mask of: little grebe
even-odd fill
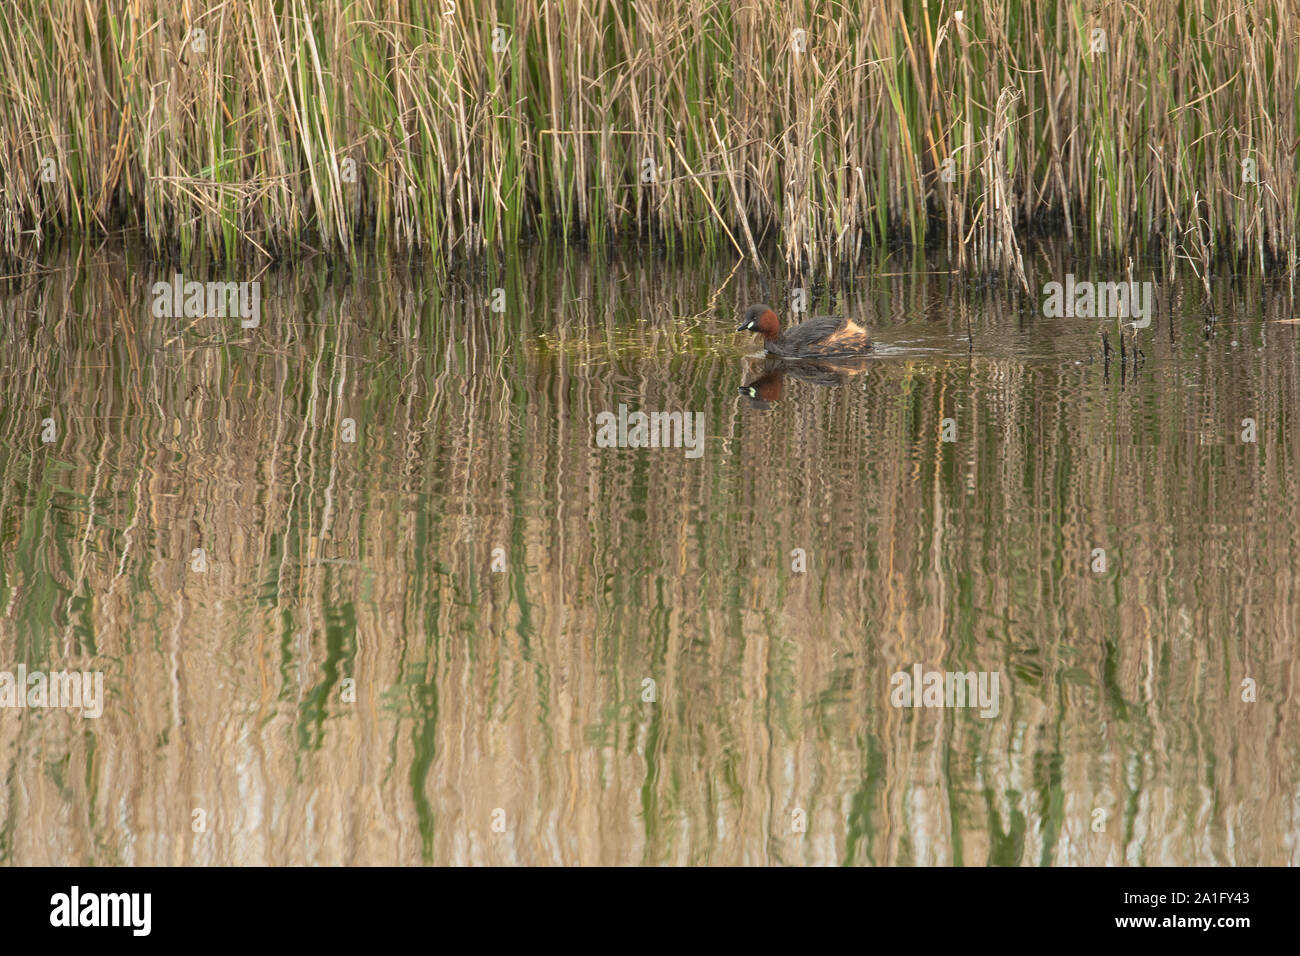
[[[845,316],[819,316],[810,319],[782,333],[776,313],[766,304],[757,304],[747,309],[738,331],[756,331],[764,337],[766,352],[786,358],[824,358],[859,355],[873,348],[867,332]]]

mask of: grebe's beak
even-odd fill
[[[737,328],[737,332],[752,330],[752,321],[751,323],[743,324]]]

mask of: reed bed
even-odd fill
[[[449,260],[548,236],[595,244],[628,234],[697,253],[728,250],[756,260],[773,254],[793,270],[832,274],[873,248],[941,243],[964,268],[1019,274],[1023,243],[1039,233],[1062,233],[1093,256],[1156,254],[1170,265],[1296,272],[1300,187],[1296,92],[1300,21],[1290,2],[1031,3],[1020,0],[977,0],[960,6],[893,0],[868,4],[539,0],[254,0],[206,5],[175,0],[9,0],[0,26],[0,253],[15,257],[62,231],[139,230],[159,255],[184,258],[199,248],[222,259],[286,258],[317,249],[348,257],[360,243]]]

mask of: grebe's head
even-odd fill
[[[737,331],[752,331],[761,334],[766,340],[776,339],[780,333],[780,323],[777,315],[770,307],[764,304],[757,304],[748,308]]]

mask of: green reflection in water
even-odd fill
[[[211,320],[172,324],[149,319],[150,265],[127,250],[74,251],[6,294],[0,422],[0,669],[102,669],[106,716],[0,711],[4,766],[0,859],[17,862],[1041,864],[1294,863],[1297,582],[1297,329],[1279,289],[1258,283],[1224,286],[1208,304],[1187,286],[1167,286],[1139,369],[1101,361],[1101,320],[1044,320],[1035,302],[957,283],[929,264],[882,267],[847,290],[814,290],[816,309],[847,308],[872,328],[881,350],[860,368],[827,377],[767,368],[735,326],[735,312],[754,300],[786,301],[787,289],[725,263],[687,269],[647,257],[530,256],[445,277],[388,268],[263,274],[266,323],[255,334]],[[705,450],[596,448],[594,417],[616,407],[703,413]],[[891,676],[923,669],[1000,674],[998,714],[890,706]],[[1049,249],[1034,264],[1041,282],[1066,271]],[[772,398],[752,401],[737,388],[766,374]],[[39,440],[44,419],[58,420],[58,441]],[[208,810],[209,831],[191,830],[193,809]],[[1240,441],[1243,418],[1258,423],[1258,441]],[[487,306],[496,287],[505,288],[506,313]]]

